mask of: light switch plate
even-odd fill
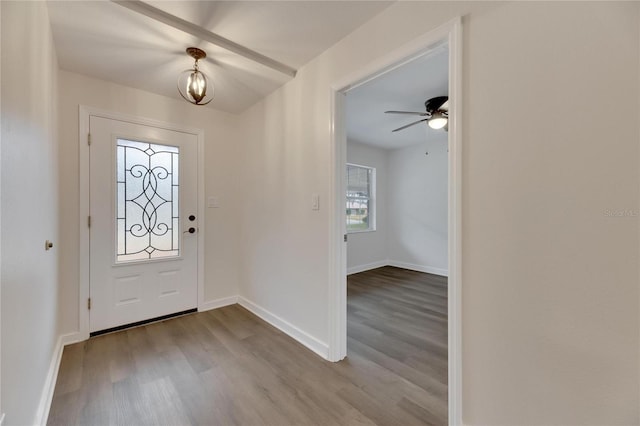
[[[319,205],[319,195],[317,194],[312,194],[312,210],[319,210],[320,206]]]
[[[210,208],[220,208],[219,197],[211,196],[212,197],[208,197],[207,203],[207,207]]]

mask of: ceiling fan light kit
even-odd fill
[[[202,59],[206,58],[206,53],[201,49],[194,47],[188,47],[185,52],[195,60],[193,68],[184,71],[179,75],[177,85],[179,93],[186,101],[199,106],[206,105],[213,100],[214,88],[204,73],[200,71],[198,61]]]
[[[446,126],[448,121],[447,117],[444,116],[442,112],[438,111],[436,111],[427,122],[429,126],[433,129],[437,130],[442,128]]]
[[[425,103],[425,112],[405,111],[385,111],[385,113],[396,114],[400,114],[417,115],[423,117],[419,120],[393,130],[392,132],[400,131],[419,123],[426,121],[430,128],[437,130],[443,128],[448,132],[448,96],[439,96],[427,100]]]

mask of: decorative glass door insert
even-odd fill
[[[180,256],[179,197],[179,147],[127,140],[117,138],[116,153],[116,173],[117,191],[116,214],[116,263]]]

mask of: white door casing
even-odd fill
[[[198,225],[201,211],[198,207],[198,166],[199,134],[133,122],[127,119],[91,115],[87,118],[91,141],[89,152],[89,212],[91,219],[89,246],[89,294],[91,301],[89,331],[94,332],[186,310],[198,307],[199,296]],[[137,222],[145,222],[134,228],[130,227],[135,221],[129,221],[127,231],[124,232],[123,208],[117,209],[118,188],[123,189],[122,177],[125,171],[116,172],[117,159],[122,162],[125,148],[129,154],[128,186],[141,195],[135,204],[128,200],[129,210],[139,212]],[[147,168],[157,166],[158,158],[173,158],[176,166],[174,171],[150,173]],[[138,252],[144,259],[132,260],[126,256],[117,256],[115,247],[123,255],[123,240],[129,241],[129,251]],[[171,257],[155,257],[160,253],[167,253],[155,249],[166,249],[166,243],[157,238],[168,238],[174,250]],[[134,141],[132,148],[117,147],[118,140]],[[158,189],[156,185],[169,184],[169,196]],[[175,181],[180,195],[173,194],[172,185]],[[157,213],[167,213],[168,207],[169,219],[156,216]],[[144,246],[130,244],[138,240],[145,240]],[[179,204],[173,210],[167,200]],[[177,156],[166,152],[167,149],[178,151]],[[142,238],[134,238],[134,230]],[[130,169],[137,162],[145,163]],[[139,185],[146,181],[145,189]],[[194,233],[189,233],[188,228],[193,228]]]

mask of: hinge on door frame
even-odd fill
[[[87,138],[87,142],[90,147],[91,144],[91,135],[92,134],[88,133]]]
[[[91,217],[89,214],[87,222],[89,229],[91,226]]]
[[[91,308],[91,298],[88,298],[88,300],[87,307],[89,311]]]

